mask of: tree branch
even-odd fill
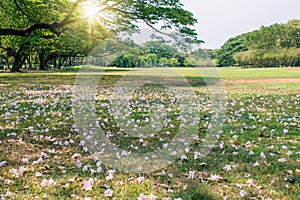
[[[77,0],[73,5],[69,12],[63,20],[58,22],[56,21],[51,23],[37,22],[27,27],[23,28],[0,28],[0,36],[5,35],[25,36],[26,36],[30,35],[33,31],[41,29],[45,29],[49,30],[57,35],[59,35],[59,31],[56,29],[61,28],[69,24],[79,21],[81,19],[71,19],[72,16],[75,11],[81,2],[86,1],[84,0]],[[30,17],[25,14],[24,15],[28,17]],[[21,10],[20,11],[23,13]]]
[[[147,20],[143,19],[142,19],[147,25],[155,31],[159,33],[167,36],[172,38],[173,37],[172,34],[169,34],[162,31],[158,29],[148,22]]]
[[[1,28],[0,31],[0,35],[10,35],[23,36],[27,36],[34,31],[40,29],[47,29],[53,32],[55,32],[55,29],[59,27],[59,23],[55,22],[51,23],[36,23],[28,27],[24,28]]]
[[[62,25],[68,24],[68,23],[74,12],[76,10],[80,3],[84,2],[86,0],[77,0],[73,5],[66,17],[60,22]]]
[[[14,2],[18,10],[31,21],[34,22],[40,22],[37,20],[32,19],[29,15],[25,13],[18,3],[17,0],[14,0]]]

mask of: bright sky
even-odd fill
[[[263,25],[270,25],[276,23],[285,23],[292,19],[300,19],[300,0],[180,0],[185,6],[185,8],[193,12],[198,21],[196,28],[200,38],[206,42],[202,47],[207,48],[218,48],[231,37],[253,30],[258,29]]]

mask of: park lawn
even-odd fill
[[[85,149],[74,123],[74,117],[72,111],[72,90],[76,76],[76,72],[52,73],[37,72],[20,74],[0,73],[0,173],[0,196],[9,199],[83,199],[89,197],[93,199],[136,199],[140,196],[155,196],[159,199],[225,199],[295,199],[299,198],[300,182],[300,146],[299,105],[300,99],[298,82],[278,83],[233,84],[225,85],[225,92],[228,100],[223,132],[207,156],[202,158],[195,156],[201,149],[203,142],[203,135],[207,130],[209,120],[213,117],[211,113],[211,100],[205,85],[193,88],[201,103],[199,131],[185,153],[169,166],[151,173],[138,173],[116,171],[111,179],[111,167],[101,162]],[[288,68],[278,69],[245,69],[226,68],[218,70],[224,79],[255,79],[300,78],[299,72]],[[111,69],[101,77],[98,90],[101,95],[97,100],[97,105],[104,105],[104,107],[99,106],[99,123],[106,127],[113,126],[113,122],[105,120],[109,118],[108,107],[109,91],[126,71]],[[142,140],[138,138],[115,134],[110,139],[127,150],[135,152],[129,146],[138,147],[146,152],[162,146],[166,143],[160,139],[167,141],[176,133],[170,125],[165,127],[170,134],[163,137],[161,133],[156,137]],[[180,72],[191,79],[198,74],[188,67]],[[109,189],[113,191],[112,197],[104,196]],[[135,120],[144,120],[140,112]],[[155,99],[150,94],[146,100]],[[145,104],[145,98],[138,103]],[[164,97],[168,103],[169,98]],[[224,87],[218,85],[213,87]]]
[[[215,73],[215,77],[217,75],[223,79],[264,79],[269,78],[273,79],[278,78],[300,78],[300,68],[298,67],[270,68],[250,68],[228,67],[222,68],[216,68],[217,73]],[[93,69],[92,70],[101,74],[110,75],[124,75],[132,71],[136,71],[136,75],[144,75],[145,71],[157,71],[157,74],[164,72],[166,68],[126,68],[104,67],[92,66],[86,67],[84,66],[83,68]],[[75,75],[83,67],[78,66],[76,67],[66,67],[61,70],[54,69],[47,72],[38,70],[32,71],[31,69],[30,71],[24,70],[23,75],[17,74],[13,74],[3,71],[0,73],[0,77],[5,76],[34,76],[51,74],[54,75]],[[177,72],[181,76],[199,76],[201,73],[201,71],[205,71],[206,68],[193,68],[189,67],[181,68],[173,68],[171,67],[167,69]]]
[[[286,68],[245,68],[247,69],[239,68],[221,68],[219,71],[222,77],[228,79],[246,79],[265,78],[273,78],[271,79],[280,78],[300,78],[300,69],[298,68],[291,68],[293,67],[288,68],[284,67]]]

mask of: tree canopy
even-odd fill
[[[26,60],[33,60],[29,57],[35,57],[39,60],[41,69],[45,69],[48,62],[59,57],[60,58],[68,55],[77,56],[84,56],[102,41],[127,31],[138,30],[140,22],[145,23],[156,31],[173,37],[178,42],[199,42],[196,32],[192,26],[197,22],[192,13],[184,9],[180,0],[130,0],[126,1],[122,0],[50,0],[46,1],[40,0],[2,0],[0,7],[0,17],[2,20],[0,23],[0,42],[1,54],[4,59],[11,59],[13,63],[12,71],[19,71]]]
[[[72,24],[81,22],[88,17],[88,13],[79,14],[79,10],[87,4],[91,6],[99,6],[98,11],[94,17],[98,19],[97,22],[112,31],[122,31],[133,28],[137,28],[135,22],[140,20],[154,28],[160,22],[164,22],[160,29],[170,29],[175,27],[180,34],[191,36],[195,39],[196,35],[195,31],[189,27],[198,21],[193,17],[192,13],[182,8],[183,6],[179,0],[166,0],[162,1],[158,0],[131,0],[127,1],[121,0],[53,0],[46,1],[36,0],[23,0],[19,1],[15,0],[4,0],[0,8],[0,17],[5,20],[1,22],[0,35],[6,35],[29,36],[34,30],[44,29],[48,30],[58,35],[67,30]],[[87,8],[86,12],[90,12]]]
[[[275,24],[268,26],[262,26],[260,29],[231,38],[218,50],[217,60],[217,66],[232,66],[236,65],[245,66],[254,66],[258,67],[267,66],[300,66],[300,20],[293,20],[285,24]]]

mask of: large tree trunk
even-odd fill
[[[47,69],[46,65],[47,63],[45,57],[45,52],[43,51],[41,52],[39,52],[39,59],[40,63],[39,68],[41,70],[46,70]]]
[[[11,73],[12,72],[21,72],[21,69],[23,64],[22,59],[22,55],[18,54],[14,57],[13,67],[12,65]]]
[[[5,57],[5,61],[8,69],[10,68],[10,63],[8,57]]]
[[[13,65],[11,71],[12,72],[21,72],[21,69],[25,61],[24,56],[22,51],[23,47],[22,47],[13,55],[14,59]]]
[[[9,52],[9,56],[10,55],[14,57],[13,65],[11,71],[12,72],[21,72],[21,69],[23,65],[25,62],[25,58],[27,57],[24,51],[25,45],[26,44],[22,45],[16,52],[13,51]]]
[[[53,60],[53,68],[57,68],[57,61],[56,56]]]

